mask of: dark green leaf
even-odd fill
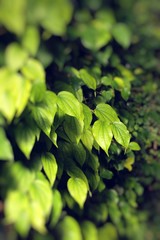
[[[21,123],[15,127],[14,131],[15,135],[15,139],[17,144],[20,149],[28,159],[30,158],[30,154],[32,150],[36,140],[37,135],[37,131],[39,131],[35,125],[36,124],[26,123]]]
[[[63,128],[64,126],[64,130],[66,134],[71,141],[71,142],[76,143],[78,143],[81,137],[83,130],[83,124],[80,122],[74,117],[67,116],[64,121]]]

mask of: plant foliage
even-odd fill
[[[153,4],[143,0],[135,1],[116,0],[112,1],[94,0],[87,1],[55,0],[0,0],[0,36],[2,40],[0,44],[0,190],[0,219],[3,227],[0,231],[0,237],[11,240],[21,239],[72,240],[116,240],[120,239],[139,240],[146,239],[147,233],[151,236],[151,240],[159,239],[160,235],[158,228],[159,217],[156,212],[160,212],[157,202],[153,200],[145,202],[145,198],[153,191],[153,195],[159,198],[160,180],[159,176],[160,166],[158,149],[160,145],[159,130],[159,116],[158,79],[160,72],[158,66],[160,32],[158,26],[158,0],[153,0]],[[150,224],[154,230],[147,230]],[[151,211],[154,205],[155,212]]]

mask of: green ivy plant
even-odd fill
[[[136,153],[140,148],[133,130],[136,126],[134,119],[128,109],[132,87],[136,79],[139,68],[133,70],[125,65],[116,51],[115,46],[127,55],[127,49],[135,43],[132,25],[116,19],[116,15],[110,5],[104,8],[90,2],[81,4],[77,0],[75,4],[68,0],[43,0],[39,1],[25,0],[17,0],[13,2],[9,0],[0,0],[0,33],[5,41],[0,44],[0,52],[4,58],[0,60],[0,166],[0,185],[1,189],[0,200],[3,215],[2,220],[4,226],[13,226],[11,230],[15,235],[27,239],[43,239],[43,233],[45,239],[78,240],[86,239],[101,240],[105,239],[114,240],[124,237],[128,239],[143,239],[143,220],[147,216],[143,213],[137,214],[137,200],[143,193],[143,188],[138,179],[129,175],[135,163]]]

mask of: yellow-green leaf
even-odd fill
[[[18,70],[24,65],[27,60],[28,56],[28,54],[26,50],[27,49],[25,49],[17,43],[15,42],[11,43],[6,49],[5,56],[6,65],[11,69],[14,70]]]
[[[117,114],[113,108],[109,105],[107,104],[102,103],[98,104],[94,112],[97,117],[101,120],[103,121],[107,121],[109,123],[116,121],[119,121]]]
[[[84,116],[83,115],[83,110],[82,105],[76,98],[72,93],[65,91],[61,91],[60,93],[59,91],[58,98],[58,103],[57,101],[58,106],[65,114],[75,117],[79,120],[83,120]]]
[[[39,32],[37,28],[34,26],[28,26],[23,35],[22,40],[22,44],[25,49],[34,57],[37,52],[39,46],[40,40]]]
[[[129,147],[128,146],[130,141],[130,135],[129,131],[128,131],[126,126],[121,122],[114,122],[111,126],[114,137],[117,142],[122,145],[125,149]]]
[[[78,178],[74,177],[76,178],[71,177],[68,181],[67,184],[68,189],[70,194],[79,205],[82,209],[85,202],[87,196],[88,188],[86,184],[83,179],[76,177]]]
[[[122,47],[127,48],[130,46],[131,42],[131,32],[127,25],[123,23],[117,23],[113,28],[112,32],[113,36],[115,39]]]
[[[65,216],[63,220],[58,224],[57,229],[59,237],[59,239],[64,240],[82,240],[81,230],[79,224],[76,220],[74,220],[76,219],[70,216]]]
[[[38,80],[41,82],[44,82],[45,80],[45,72],[43,67],[39,61],[31,58],[30,57],[22,69],[22,73],[23,73],[25,77],[33,81]]]
[[[50,136],[51,127],[54,119],[55,114],[57,110],[56,100],[56,96],[53,92],[47,91],[46,92],[42,101],[36,104],[35,106],[31,106],[32,114],[32,115],[38,126],[46,135]]]
[[[9,141],[6,136],[5,132],[1,127],[0,130],[0,160],[13,160],[13,152],[12,147]]]
[[[80,77],[86,85],[90,88],[94,90],[96,89],[96,82],[95,78],[90,75],[86,69],[80,69],[79,74],[80,72]]]
[[[41,158],[44,171],[48,178],[50,182],[50,183],[52,187],[55,181],[58,168],[56,160],[53,154],[52,154],[48,152],[44,154],[43,154]]]
[[[112,140],[113,134],[111,129],[111,125],[107,122],[105,121],[97,120],[94,124],[92,128],[93,135],[96,141],[99,145],[106,153],[108,156],[108,150],[110,146]]]

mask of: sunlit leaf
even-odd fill
[[[18,70],[24,65],[27,60],[28,54],[26,50],[21,46],[17,43],[15,42],[14,44],[14,42],[10,44],[6,49],[5,56],[5,60],[8,67],[13,70]]]
[[[91,110],[87,105],[83,104],[83,108],[84,118],[84,125],[85,129],[89,128],[92,120],[92,114]]]
[[[37,177],[33,183],[32,184],[29,190],[30,207],[31,217],[31,221],[32,227],[39,231],[43,233],[47,231],[46,230],[45,223],[49,214],[51,210],[52,204],[52,192],[48,182],[45,178],[42,173],[38,173]]]
[[[132,171],[132,167],[133,169],[132,165],[133,165],[135,160],[134,157],[129,157],[125,160],[124,165],[124,167],[128,169],[128,171]]]
[[[42,21],[42,26],[46,29],[52,33],[56,35],[62,35],[65,33],[67,25],[71,19],[72,15],[73,8],[71,2],[68,0],[53,0],[55,1],[50,0],[48,5],[46,9],[46,15]]]
[[[98,239],[101,240],[105,240],[103,239],[110,240],[118,240],[118,236],[116,227],[112,224],[110,223],[105,224],[104,226],[100,227],[99,231],[98,232]]]
[[[113,108],[109,105],[107,104],[102,103],[98,104],[94,112],[97,117],[101,120],[103,121],[107,121],[109,123],[116,121],[119,121],[117,114]]]
[[[95,19],[90,23],[86,25],[83,25],[80,30],[80,34],[82,43],[86,48],[96,51],[100,49],[102,47],[106,45],[111,39],[111,35],[109,30],[108,27],[104,21],[102,21]]]
[[[67,174],[72,178],[76,178],[81,179],[85,182],[86,185],[88,190],[89,190],[89,187],[88,180],[83,171],[72,162],[70,161],[66,161]]]
[[[83,120],[84,116],[83,115],[83,111],[81,103],[76,99],[74,95],[69,92],[65,91],[61,91],[60,93],[59,91],[58,98],[58,103],[57,101],[58,106],[65,114],[75,117],[79,120]]]
[[[26,1],[24,0],[15,0],[14,2],[12,1],[1,0],[0,3],[0,22],[10,31],[19,35],[23,33],[25,26],[25,20],[26,22],[25,13]]]
[[[5,132],[1,127],[0,130],[0,160],[13,160],[13,152],[12,147],[9,141],[6,136]]]
[[[79,74],[80,72],[80,77],[86,85],[90,88],[94,90],[96,89],[96,82],[95,78],[90,75],[87,71],[88,70],[82,69],[80,69]]]
[[[21,236],[25,236],[27,235],[30,228],[30,219],[29,200],[27,197],[27,195],[19,191],[13,190],[15,191],[10,191],[6,199],[5,204],[5,212],[6,220],[5,218],[6,223],[11,224],[15,223],[16,227],[16,228]]]
[[[89,150],[91,150],[93,145],[94,140],[92,132],[90,129],[86,129],[88,130],[84,130],[82,135],[81,136],[81,140],[85,147]]]
[[[44,96],[43,101],[42,101],[38,103],[34,106],[31,106],[32,113],[33,117],[37,124],[40,129],[49,136],[51,129],[52,124],[54,119],[55,114],[57,110],[56,100],[56,96],[53,92],[47,91],[46,92]]]
[[[55,225],[59,219],[60,218],[63,206],[62,198],[60,192],[56,189],[54,189],[53,192],[53,202],[52,209],[51,220],[50,224],[51,226],[55,226]]]
[[[22,40],[22,44],[25,49],[32,55],[33,55],[34,57],[37,52],[39,46],[40,40],[39,32],[37,28],[33,26],[28,26],[23,35]]]
[[[83,221],[81,225],[82,232],[84,239],[85,240],[90,240],[90,239],[94,240],[98,240],[98,233],[96,225],[92,222],[90,221]]]
[[[111,127],[115,140],[125,148],[129,148],[128,147],[130,140],[130,134],[125,125],[121,122],[113,122],[113,125],[112,123]]]
[[[48,178],[50,182],[50,183],[52,187],[55,181],[58,168],[56,160],[53,154],[52,154],[48,152],[44,154],[43,154],[41,158],[44,171]]]
[[[18,100],[19,102],[19,97],[21,93],[22,87],[21,89],[23,79],[19,74],[15,73],[12,72],[5,68],[2,68],[0,72],[0,87],[1,85],[0,92],[0,111],[4,117],[9,121],[7,122],[11,122],[15,114],[17,106]]]
[[[21,83],[20,89],[17,100],[16,105],[16,117],[19,117],[21,115],[25,108],[27,104],[31,93],[31,89],[32,85],[30,81],[28,79],[22,78],[21,77],[21,81],[20,85]]]
[[[73,177],[68,180],[67,185],[69,192],[74,199],[79,205],[82,209],[83,207],[83,206],[87,196],[88,188],[86,184],[83,180],[83,179],[76,177],[78,178],[73,178]]]
[[[136,142],[130,142],[129,144],[129,148],[134,151],[139,151],[141,149],[138,143]]]
[[[105,121],[97,120],[94,124],[92,128],[93,135],[96,141],[99,145],[106,153],[108,156],[108,150],[110,146],[112,140],[113,134],[111,129],[111,125],[107,122]]]
[[[117,42],[121,45],[123,46],[121,47],[128,48],[130,46],[131,42],[131,32],[127,25],[123,23],[117,23],[114,27],[112,31],[113,36]]]
[[[45,72],[43,68],[43,67],[39,61],[31,58],[30,57],[22,69],[22,73],[23,73],[25,77],[33,81],[38,80],[41,82],[44,82],[45,80]]]
[[[76,219],[70,216],[65,216],[65,218],[58,224],[57,229],[58,234],[59,238],[59,239],[64,240],[82,240],[81,230],[79,224],[76,220]]]

